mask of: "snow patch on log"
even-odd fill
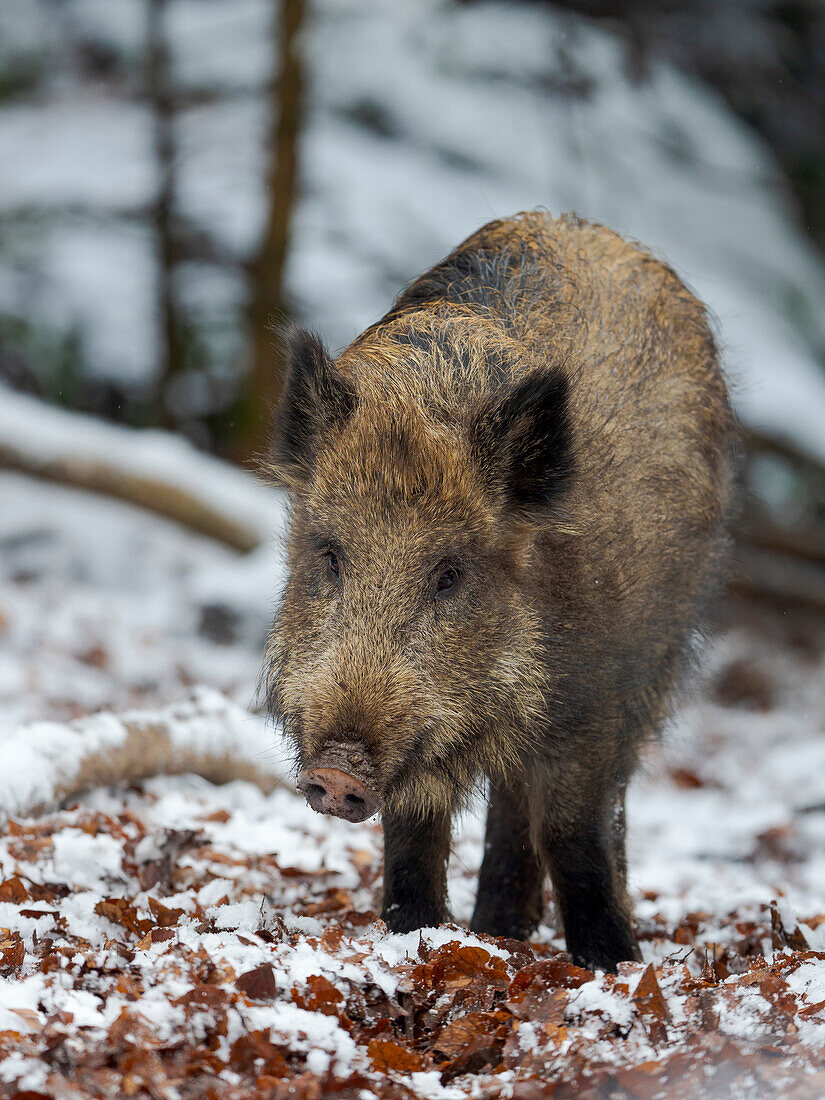
[[[284,499],[279,492],[257,480],[251,473],[203,453],[182,437],[158,430],[138,430],[110,424],[92,417],[49,406],[34,398],[1,387],[0,392],[0,464],[79,487],[118,497],[180,522],[246,552],[269,540],[273,531],[283,526]]]
[[[283,754],[263,720],[250,715],[211,688],[197,687],[189,699],[155,711],[135,711],[122,714],[101,713],[69,723],[40,722],[21,727],[3,741],[4,767],[0,776],[0,818],[34,815],[55,807],[68,798],[89,789],[166,774],[194,773],[217,783],[242,778],[269,792],[287,780],[287,769],[281,762]]]

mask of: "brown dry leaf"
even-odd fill
[[[161,942],[167,942],[173,939],[175,934],[172,928],[155,927],[148,933],[135,945],[138,950],[146,950],[154,944]]]
[[[10,1008],[9,1010],[21,1019],[33,1030],[39,1032],[42,1027],[40,1016],[36,1011],[29,1009],[20,1009]]]
[[[792,929],[786,928],[782,921],[776,901],[772,901],[770,907],[772,944],[775,950],[780,950],[787,947],[795,951],[805,951],[809,949],[809,945],[798,924]]]
[[[368,1043],[368,1052],[373,1068],[378,1072],[385,1073],[391,1071],[406,1073],[420,1072],[428,1067],[428,1060],[424,1055],[409,1048],[393,1040],[373,1039]]]
[[[307,916],[317,916],[327,913],[338,912],[351,907],[351,896],[347,891],[340,889],[330,889],[323,900],[316,902],[311,902],[301,907],[301,911]]]
[[[330,925],[324,931],[321,937],[320,942],[321,946],[327,951],[331,953],[335,952],[340,948],[344,938],[344,934],[339,925]]]
[[[477,1073],[487,1066],[494,1066],[500,1064],[505,1040],[510,1030],[511,1019],[504,1011],[468,1013],[446,1025],[439,1034],[433,1046],[434,1052],[444,1058],[448,1063],[442,1067],[443,1079],[448,1079],[463,1073]]]
[[[770,1004],[772,1008],[772,1015],[780,1014],[791,1018],[797,1011],[797,1001],[784,978],[780,974],[768,972],[757,976],[757,980],[748,984],[757,986],[761,994]]]
[[[232,815],[226,810],[220,809],[202,817],[199,819],[206,822],[213,822],[223,824],[229,821]]]
[[[527,965],[518,972],[508,987],[506,1006],[515,1017],[524,1020],[537,1019],[558,1022],[563,1018],[563,1010],[567,1000],[567,991],[575,989],[593,979],[593,973],[569,963],[567,955],[560,953],[551,958]]]
[[[138,917],[136,908],[125,898],[106,898],[96,904],[94,912],[125,928],[141,938],[151,931],[154,926],[151,920]]]
[[[55,903],[60,899],[67,897],[71,892],[70,888],[67,884],[57,883],[40,883],[30,882],[27,887],[32,901],[39,902]]]
[[[500,1014],[494,1013],[472,1012],[453,1020],[442,1028],[433,1044],[433,1051],[446,1059],[452,1059],[457,1055],[469,1044],[473,1043],[480,1038],[485,1039],[490,1031],[494,1032],[501,1022]]]
[[[20,904],[27,901],[32,900],[26,887],[18,876],[14,876],[0,883],[0,902],[7,902],[15,904]]]
[[[463,945],[458,941],[450,941],[435,952],[424,968],[415,968],[415,977],[418,971],[426,970],[429,985],[436,989],[458,990],[475,983],[489,985],[496,989],[506,989],[511,982],[506,962],[499,956],[493,956],[483,948]]]
[[[109,663],[109,656],[106,650],[100,645],[96,645],[82,652],[76,654],[77,659],[81,662],[101,670],[106,669]]]
[[[328,979],[321,975],[310,975],[307,979],[303,991],[294,986],[291,992],[292,1000],[298,1007],[323,1014],[335,1016],[339,1014],[337,1006],[342,1005],[345,997]]]
[[[130,999],[135,1000],[142,996],[144,991],[142,983],[136,978],[128,974],[122,973],[118,977],[115,988],[119,993],[127,995]]]
[[[2,952],[0,959],[0,969],[18,969],[25,960],[25,944],[19,932],[14,931],[10,933],[5,932],[0,945]]]
[[[267,1032],[259,1030],[242,1036],[234,1042],[230,1050],[229,1065],[234,1069],[241,1072],[253,1072],[257,1078],[261,1073],[276,1078],[288,1077],[289,1069],[282,1050],[271,1042]]]
[[[661,1063],[648,1061],[637,1065],[633,1067],[621,1068],[614,1071],[613,1078],[622,1091],[622,1095],[630,1096],[639,1100],[653,1100],[662,1094],[662,1078],[664,1069]]]
[[[668,1007],[659,985],[653,965],[649,964],[645,969],[632,995],[632,999],[639,1012],[660,1022],[668,1021],[670,1017]]]
[[[509,956],[508,963],[512,969],[517,970],[536,961],[536,954],[529,943],[516,939],[499,937],[495,940],[497,948],[507,951]]]
[[[185,913],[184,909],[174,908],[168,908],[154,898],[148,898],[148,905],[159,926],[163,928],[168,928],[176,925],[180,919]]]
[[[276,995],[278,989],[274,971],[270,964],[266,963],[252,970],[239,975],[235,981],[236,987],[248,997],[253,1000],[272,1000]]]
[[[324,1087],[316,1075],[308,1072],[287,1081],[281,1081],[275,1080],[268,1095],[268,1100],[321,1100],[331,1094],[325,1083]]]
[[[137,872],[142,890],[148,890],[157,885],[161,885],[165,889],[172,890],[174,886],[173,878],[175,869],[181,854],[184,850],[198,846],[205,842],[205,837],[200,831],[184,829],[167,829],[161,847],[161,858],[142,865]]]
[[[707,783],[695,772],[686,768],[672,768],[669,772],[669,776],[671,780],[677,788],[686,790],[703,788]]]

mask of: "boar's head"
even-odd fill
[[[542,622],[530,592],[538,565],[534,550],[541,512],[566,484],[570,457],[566,380],[555,371],[511,373],[496,387],[472,359],[477,350],[439,345],[409,360],[410,347],[388,340],[355,345],[334,364],[318,339],[301,329],[288,338],[288,374],[277,415],[272,469],[290,493],[292,511],[286,586],[267,649],[265,676],[269,706],[295,744],[300,787],[314,809],[361,821],[380,808],[405,813],[455,809],[482,775],[500,775],[518,767],[542,717],[547,687]]]

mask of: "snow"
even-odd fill
[[[822,265],[794,227],[767,150],[710,93],[664,66],[654,66],[649,80],[635,85],[628,78],[620,45],[585,21],[526,5],[447,6],[433,1],[414,25],[395,8],[391,17],[370,17],[367,4],[321,5],[319,22],[307,42],[311,60],[313,106],[302,152],[309,186],[298,215],[292,275],[307,316],[319,319],[337,346],[381,313],[393,281],[409,280],[486,220],[524,208],[574,209],[641,240],[668,259],[718,316],[728,362],[741,383],[738,401],[749,422],[793,435],[816,453],[823,454],[821,423],[825,402],[825,377],[817,360],[824,336],[819,302],[825,294]],[[349,122],[347,112],[365,102],[378,105],[399,135],[392,141]],[[559,76],[560,54],[570,71],[592,83],[592,95],[579,99],[547,94],[547,81]],[[329,65],[330,56],[345,54],[347,66]]]
[[[71,465],[104,461],[128,478],[157,477],[231,519],[260,549],[246,557],[124,503],[72,489],[63,489],[7,471],[0,472],[0,696],[3,702],[0,732],[44,717],[72,718],[104,707],[132,708],[182,697],[194,682],[210,683],[248,708],[255,695],[263,642],[283,576],[283,561],[275,534],[283,532],[283,496],[241,471],[204,456],[189,445],[160,433],[122,429],[44,406],[30,398],[2,391],[0,403],[0,449],[17,449],[44,465],[58,458]],[[212,640],[203,626],[206,607],[228,616],[231,645]]]
[[[803,963],[789,975],[788,984],[794,992],[801,993],[809,1004],[814,1005],[822,1003],[825,999],[825,969],[821,964],[821,959],[814,962]]]
[[[55,877],[71,885],[75,889],[103,888],[109,878],[121,878],[121,847],[114,838],[106,835],[93,836],[76,829],[64,829],[55,839],[52,859]]]
[[[152,199],[157,183],[152,152],[151,116],[145,106],[132,105],[94,96],[73,98],[49,103],[5,105],[0,113],[0,163],[14,166],[14,171],[0,172],[0,208],[34,208],[49,204],[70,206],[80,204],[111,209],[127,209],[145,204]]]
[[[20,1033],[59,1009],[83,1021],[89,1043],[109,1029],[129,1001],[86,983],[83,959],[93,957],[102,974],[120,974],[124,960],[109,947],[124,929],[95,910],[108,897],[132,898],[138,920],[151,920],[150,896],[181,913],[170,940],[144,944],[135,961],[146,989],[137,1011],[157,1036],[171,1036],[190,1026],[193,1043],[202,1035],[176,1002],[194,987],[179,962],[204,951],[214,965],[240,975],[268,962],[280,993],[274,1004],[245,1007],[244,1026],[279,1035],[320,1072],[342,1073],[363,1057],[336,1021],[292,1004],[290,991],[321,975],[343,993],[362,985],[392,998],[422,950],[477,947],[507,962],[510,952],[454,925],[396,936],[373,924],[347,930],[341,950],[321,942],[341,910],[324,908],[331,898],[362,913],[375,906],[381,855],[380,827],[368,822],[353,826],[313,814],[289,787],[289,751],[249,706],[261,658],[261,635],[244,636],[233,646],[210,644],[195,629],[201,577],[215,601],[259,596],[262,628],[276,589],[265,589],[264,550],[279,562],[276,542],[244,557],[125,504],[4,472],[0,493],[12,506],[0,511],[0,571],[5,578],[1,602],[0,659],[8,668],[0,807],[22,807],[27,799],[42,801],[85,751],[117,746],[129,725],[162,722],[180,751],[199,746],[255,762],[286,783],[269,794],[238,780],[218,788],[193,776],[156,778],[139,790],[98,789],[85,796],[80,806],[45,818],[45,838],[20,849],[14,835],[0,837],[2,879],[21,874],[34,883],[64,882],[71,893],[52,902],[0,903],[0,927],[20,934],[29,953],[46,937],[67,938],[67,957],[45,990],[37,973],[24,971],[6,983],[3,1009],[37,1013],[14,1025]],[[825,943],[825,926],[818,927],[825,890],[825,773],[821,766],[825,708],[823,647],[804,624],[743,620],[708,649],[705,688],[688,699],[664,742],[647,760],[630,796],[630,885],[645,961],[656,963],[674,1050],[692,1019],[681,960],[696,977],[707,951],[737,953],[747,939],[771,967],[796,957],[772,942],[770,904],[786,932],[802,934],[814,951]],[[656,1051],[640,1028],[631,996],[642,974],[638,966],[625,976],[626,993],[601,974],[570,993],[565,1022],[596,1059],[656,1060]],[[757,987],[735,986],[736,972],[712,997],[718,1032],[743,1045],[773,1041],[777,1019]],[[456,920],[468,921],[483,841],[483,811],[477,806],[460,820],[450,870],[450,896]],[[766,680],[770,704],[765,711],[722,703],[711,688],[716,678],[743,661]],[[176,856],[173,884],[144,891],[135,876],[161,856],[169,833],[197,834],[199,847]],[[799,1009],[824,1001],[821,959],[808,957],[787,973],[787,989]],[[267,490],[244,497],[247,521],[261,531],[279,512]],[[432,1073],[408,1073],[403,1082],[422,1096],[467,1094],[463,1083],[435,1087]],[[167,473],[196,485],[213,463],[183,448],[180,471],[170,463]],[[194,689],[186,676],[159,674],[171,667],[214,674],[213,684],[229,686],[234,702],[213,688]],[[524,1057],[546,1058],[544,1033],[525,1022],[518,1030]],[[816,1015],[796,1016],[800,1044],[814,1053],[822,1026]],[[551,909],[535,940],[539,945],[564,946]],[[68,700],[82,710],[106,705],[121,712],[65,719]],[[113,457],[128,455],[130,433],[112,433]],[[96,646],[111,657],[90,664],[74,656]],[[17,1062],[23,1080],[36,1080],[37,1061]],[[576,1042],[565,1039],[554,1058],[572,1058]],[[25,699],[18,696],[20,679],[33,685]],[[695,777],[688,786],[678,783],[679,769]],[[632,1036],[618,1049],[614,1029]],[[75,447],[79,429],[64,444]]]
[[[573,1008],[578,1012],[592,1012],[611,1021],[621,1027],[628,1027],[631,1023],[633,1015],[631,1005],[626,999],[621,998],[608,989],[604,988],[602,980],[596,979],[595,981],[586,983],[576,990],[571,1000]]]
[[[419,961],[422,943],[432,952],[452,943],[482,949],[507,962],[511,950],[452,926],[395,936],[374,925],[346,930],[340,949],[323,938],[338,913],[302,916],[303,908],[343,890],[355,910],[373,902],[380,857],[380,834],[376,824],[350,825],[312,815],[299,798],[285,788],[267,795],[240,781],[221,787],[162,776],[145,784],[145,791],[97,790],[78,807],[44,819],[48,847],[20,848],[15,835],[0,838],[4,877],[14,870],[32,881],[66,882],[72,893],[37,907],[58,910],[62,925],[21,915],[16,905],[0,902],[0,926],[20,931],[31,951],[42,934],[74,937],[74,945],[59,971],[24,973],[4,982],[0,999],[0,1025],[33,1035],[49,1013],[70,1012],[89,1043],[98,1041],[131,1003],[123,993],[84,984],[89,958],[114,980],[123,962],[107,948],[124,930],[94,912],[102,899],[123,893],[133,898],[140,919],[149,917],[148,898],[158,896],[164,906],[186,909],[167,940],[142,943],[131,969],[147,987],[134,1009],[162,1043],[184,1032],[196,1043],[200,1025],[188,1017],[180,1002],[194,987],[180,964],[202,954],[225,975],[244,974],[265,963],[272,966],[278,995],[272,1003],[237,1006],[242,1018],[231,1022],[223,1050],[245,1031],[262,1030],[304,1057],[308,1073],[345,1075],[363,1064],[361,1049],[336,1019],[290,1002],[290,991],[324,977],[345,995],[354,987],[376,988],[394,998],[400,975]],[[677,861],[690,877],[679,884],[660,874],[655,903],[639,897],[638,877],[651,876],[667,858],[665,828],[690,835],[702,816],[704,788],[678,789],[661,763],[662,798],[649,797],[650,773],[634,793],[636,814],[631,814],[633,896],[638,916],[646,929],[651,905],[662,918],[677,925],[685,913],[704,907],[696,948],[732,940],[731,908],[740,906],[736,920],[748,919],[740,891],[746,876],[738,871],[742,849],[732,789],[730,819],[737,836],[729,861],[710,862],[684,844]],[[568,994],[564,1025],[587,1044],[593,1061],[622,1065],[656,1058],[631,1000],[644,968],[633,963],[619,980],[598,974]],[[744,1045],[772,1041],[777,1027],[769,1004],[756,987],[733,988],[728,981],[712,999],[719,1032]],[[768,859],[747,869],[770,901],[780,885],[788,893],[777,909],[787,928],[803,913],[821,896],[820,887],[805,890],[809,867],[804,859],[788,867]],[[698,699],[692,713],[705,767],[736,747],[727,739],[737,737],[735,711]],[[177,860],[174,889],[143,891],[133,877],[159,855],[169,830],[193,830],[201,839]],[[481,820],[470,813],[463,818],[462,858],[451,865],[450,892],[471,876],[482,852]],[[677,1050],[689,1000],[681,987],[683,968],[663,966],[659,980],[673,1026],[671,1041]],[[788,973],[787,986],[804,1007],[823,1001],[822,961],[813,957]],[[433,1072],[411,1072],[399,1077],[419,1097],[467,1095],[464,1083],[439,1084]],[[691,951],[668,940],[667,923],[643,940],[646,956]],[[531,1022],[519,1026],[520,1049],[541,1059],[547,1039]],[[12,1081],[33,1080],[39,1062],[17,1060]],[[800,1034],[813,1051],[816,1020],[799,1017]],[[553,1057],[564,1058],[576,1045],[566,1038]],[[676,751],[671,765],[690,766],[695,762]],[[267,821],[271,832],[268,849],[258,832]],[[272,929],[274,943],[260,939],[260,928]],[[726,832],[726,817],[716,819],[717,834]],[[370,867],[368,885],[354,870]],[[740,657],[742,652],[729,643],[725,655]],[[195,897],[203,908],[201,917],[191,908]],[[673,796],[685,797],[685,806],[673,805]],[[617,1045],[615,1029],[628,1036]],[[106,824],[119,821],[122,835]],[[309,856],[315,844],[321,858]],[[549,939],[543,928],[537,942]]]

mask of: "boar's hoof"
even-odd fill
[[[303,793],[311,807],[317,812],[340,817],[353,822],[361,822],[373,815],[378,807],[378,798],[376,794],[365,787],[361,781],[337,768],[318,768],[302,772],[298,780],[298,789]]]

